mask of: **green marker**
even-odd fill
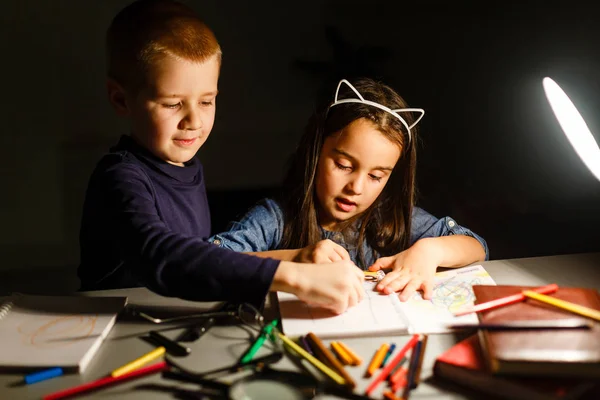
[[[259,335],[256,340],[243,356],[241,359],[240,363],[244,364],[252,360],[254,356],[264,343],[266,339],[270,336],[273,329],[277,324],[277,318],[269,324],[264,327]]]

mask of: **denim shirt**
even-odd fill
[[[247,213],[241,220],[232,223],[227,232],[216,234],[209,239],[213,244],[239,252],[259,252],[279,249],[282,238],[284,223],[284,217],[280,205],[272,199],[265,199],[260,202]],[[485,250],[487,261],[489,258],[488,248],[484,239],[468,229],[459,225],[455,220],[449,217],[437,218],[420,208],[414,206],[411,224],[410,246],[420,239],[425,238],[455,235],[468,235],[479,241]],[[328,231],[321,229],[323,239],[329,239],[345,248],[348,252],[352,261],[362,269],[366,269],[375,262],[378,257],[365,240],[363,244],[363,253],[365,260],[364,265],[360,259],[358,249],[346,243],[343,235],[339,232]]]

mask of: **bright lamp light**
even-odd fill
[[[561,89],[559,85],[549,77],[543,78],[543,85],[546,96],[557,119],[563,131],[578,155],[595,177],[600,181],[600,149],[583,118],[565,92]]]

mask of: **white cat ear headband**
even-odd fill
[[[360,103],[369,105],[378,108],[387,112],[398,118],[405,127],[408,133],[409,141],[411,140],[411,129],[421,120],[424,115],[424,110],[419,108],[413,108],[391,109],[381,104],[369,100],[365,100],[362,96],[346,79],[342,79],[339,83],[335,95],[334,102],[328,107],[330,108],[340,104],[351,103]],[[350,88],[354,92],[358,98],[348,98],[339,100],[338,97],[339,91],[342,84],[344,84]],[[403,112],[418,112],[420,115],[413,124],[409,125],[404,118],[399,115]]]

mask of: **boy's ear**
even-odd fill
[[[111,78],[107,78],[106,87],[109,101],[115,110],[117,114],[121,116],[125,116],[129,115],[130,110],[125,90],[118,82]]]

